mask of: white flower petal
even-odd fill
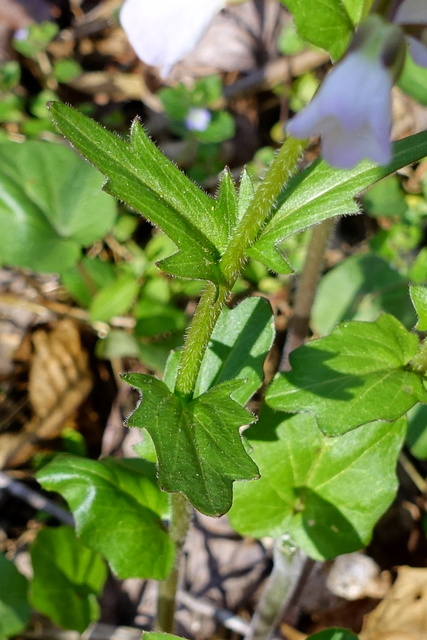
[[[139,58],[149,65],[162,67],[162,75],[167,75],[171,68],[196,45],[214,16],[225,4],[225,0],[125,0],[120,13],[120,22],[131,44]]]
[[[426,0],[404,0],[397,10],[393,21],[397,24],[423,24],[427,22],[427,4]]]

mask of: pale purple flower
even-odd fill
[[[120,22],[131,44],[139,58],[149,65],[162,67],[162,77],[167,76],[174,65],[189,52],[193,49],[209,25],[214,16],[225,6],[225,0],[125,0],[120,13]]]
[[[204,108],[200,108],[194,107],[189,110],[185,119],[185,123],[186,127],[189,131],[193,131],[202,132],[206,130],[212,118],[212,114],[208,109]]]
[[[426,0],[403,0],[396,10],[393,20],[396,24],[425,24],[427,21],[427,4]]]
[[[427,0],[404,0],[397,9],[393,20],[396,24],[403,25],[412,26],[422,25],[427,26]],[[416,63],[421,66],[427,67],[427,28],[425,28],[422,36],[420,32],[420,38],[415,37],[409,33],[405,34],[409,47],[411,56]]]
[[[387,164],[391,158],[390,132],[391,128],[391,89],[396,77],[396,67],[400,71],[401,52],[404,45],[402,33],[398,27],[385,22],[378,15],[372,15],[365,22],[355,37],[348,53],[326,78],[310,104],[290,121],[287,127],[288,133],[297,138],[307,138],[317,135],[321,136],[323,158],[333,166],[345,169],[351,168],[363,159],[369,159],[380,164]]]
[[[391,159],[390,138],[391,117],[390,94],[393,82],[391,75],[379,60],[372,60],[357,50],[350,53],[326,78],[317,94],[305,110],[296,115],[287,126],[288,133],[297,138],[303,138],[320,135],[322,139],[322,155],[329,164],[341,168],[351,168],[361,160],[367,158],[384,165]]]

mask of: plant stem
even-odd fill
[[[306,553],[297,548],[289,548],[279,539],[275,541],[273,561],[273,568],[259,602],[248,633],[244,640],[265,640],[270,637],[278,623],[283,612],[293,595],[297,587],[307,559]]]
[[[297,162],[304,148],[305,142],[288,138],[275,157],[263,181],[258,188],[252,201],[238,224],[222,257],[220,264],[225,283],[218,285],[209,282],[202,295],[188,332],[181,358],[174,392],[182,397],[191,399],[196,383],[202,360],[217,320],[230,292],[240,273],[246,258],[247,250],[254,244],[271,212],[274,203],[285,183],[295,170]]]
[[[418,351],[412,359],[410,363],[411,369],[416,372],[425,375],[427,371],[427,337],[421,343]]]
[[[299,278],[295,295],[291,319],[289,323],[286,341],[283,351],[282,359],[279,367],[280,371],[290,371],[289,357],[290,353],[304,342],[307,336],[312,306],[324,260],[324,256],[332,230],[335,224],[335,220],[331,218],[324,221],[313,228],[308,246],[303,270]]]
[[[157,616],[155,626],[155,630],[167,633],[173,633],[174,618],[176,603],[176,595],[178,587],[179,577],[179,571],[183,546],[186,538],[191,518],[192,509],[190,504],[186,497],[180,493],[174,493],[171,497],[171,514],[169,534],[175,546],[175,559],[173,567],[168,577],[159,584],[159,589],[157,605]]]
[[[305,146],[305,142],[289,138],[284,144],[274,159],[262,183],[258,188],[252,201],[236,227],[220,263],[223,281],[220,285],[209,282],[201,297],[187,334],[185,344],[181,356],[175,387],[175,393],[184,399],[192,398],[203,358],[216,323],[223,307],[246,259],[247,250],[253,245],[271,213],[272,207],[285,183],[295,170],[297,162]],[[175,564],[169,577],[161,583],[159,590],[157,619],[156,626],[157,630],[170,633],[173,627],[173,620],[178,582],[181,553],[190,522],[190,505],[184,495],[178,493],[172,495],[170,534],[176,549]]]

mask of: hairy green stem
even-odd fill
[[[307,558],[306,554],[300,549],[287,547],[281,540],[276,540],[273,559],[274,563],[273,568],[263,592],[250,626],[249,632],[244,640],[266,640],[271,636],[280,620],[281,614],[289,603],[297,587],[305,566]]]
[[[413,370],[417,372],[425,375],[427,372],[427,337],[421,343],[418,351],[410,362],[410,366]]]
[[[244,264],[248,248],[253,245],[271,213],[271,209],[283,186],[294,170],[304,147],[304,142],[289,138],[275,157],[263,181],[256,191],[254,198],[238,224],[220,262],[224,282],[219,285],[208,283],[201,297],[195,314],[190,325],[181,357],[174,392],[182,398],[192,399],[202,360],[218,318],[230,292]],[[190,505],[184,495],[178,493],[172,495],[170,534],[175,544],[176,554],[173,570],[166,580],[160,583],[156,629],[165,632],[172,632],[177,588],[179,580],[179,568],[182,549],[190,522]]]
[[[179,571],[183,547],[187,534],[191,519],[192,509],[190,504],[186,497],[180,493],[174,493],[171,497],[171,521],[169,534],[175,546],[176,553],[173,567],[168,577],[159,584],[159,589],[157,605],[157,614],[155,626],[155,630],[167,633],[173,633],[174,619],[176,604],[176,596],[179,580]]]
[[[174,392],[182,397],[192,398],[202,359],[221,311],[246,259],[247,250],[254,244],[271,212],[274,203],[285,183],[295,170],[296,164],[304,148],[305,142],[289,138],[283,145],[275,157],[263,181],[258,188],[253,199],[235,230],[220,262],[225,284],[217,285],[209,283],[202,295],[188,332],[181,358]]]

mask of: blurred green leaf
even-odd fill
[[[61,282],[76,301],[82,306],[86,308],[89,306],[93,297],[98,290],[113,283],[116,279],[116,275],[114,267],[111,263],[97,257],[93,258],[83,257],[76,265],[65,271],[61,274]]]
[[[427,69],[416,64],[412,59],[410,55],[406,55],[405,64],[402,73],[399,78],[398,83],[399,88],[406,93],[417,102],[427,106]]]
[[[405,435],[406,422],[403,418],[394,423],[372,422],[357,430],[332,438],[321,433],[314,418],[308,414],[290,415],[275,411],[266,405],[262,411],[258,423],[245,432],[252,455],[260,470],[261,478],[255,482],[236,483],[234,502],[229,514],[231,525],[240,533],[258,538],[263,536],[276,537],[288,535],[291,541],[313,558],[323,560],[364,547],[370,540],[373,528],[394,497],[398,485],[395,470],[398,455]]]
[[[138,342],[135,336],[123,330],[115,329],[111,329],[105,338],[98,340],[96,347],[96,354],[98,358],[105,359],[110,359],[128,357],[139,357],[139,347]]]
[[[416,325],[416,329],[420,331],[427,331],[427,287],[416,285],[412,285],[409,287],[410,297],[418,317],[418,320]]]
[[[371,254],[357,254],[346,259],[328,272],[321,280],[317,289],[312,311],[311,325],[317,334],[323,336],[329,334],[337,324],[346,320],[356,320],[371,321],[376,320],[381,312],[386,312],[392,314],[408,328],[413,328],[415,317],[408,293],[408,280],[381,258]]]
[[[108,322],[112,317],[121,315],[129,311],[135,300],[139,290],[139,281],[131,274],[124,273],[118,276],[116,280],[106,286],[96,293],[89,306],[89,315],[91,322],[101,321]]]
[[[313,44],[328,51],[333,59],[339,58],[346,50],[353,32],[354,25],[345,6],[341,0],[324,0],[320,3],[309,3],[305,0],[280,0],[290,10],[293,16],[299,35]],[[348,6],[353,10],[354,0],[348,0]]]
[[[306,640],[358,640],[358,636],[357,636],[352,632],[346,629],[338,628],[331,628],[316,633],[308,636]]]
[[[24,117],[24,100],[19,96],[12,94],[8,94],[4,96],[0,96],[0,123],[16,122],[20,122]]]
[[[405,198],[404,192],[396,175],[391,175],[370,187],[363,197],[363,203],[365,211],[372,217],[390,217],[401,218],[408,208]]]
[[[53,69],[53,73],[56,80],[60,83],[66,83],[72,80],[77,77],[84,71],[78,62],[72,58],[61,58],[54,63]]]
[[[212,117],[207,127],[204,131],[194,131],[192,132],[194,136],[199,142],[208,143],[218,143],[233,137],[235,133],[235,122],[233,117],[227,111],[217,111],[212,114]]]
[[[33,606],[63,628],[83,632],[90,623],[98,619],[101,612],[96,596],[100,594],[107,577],[107,567],[101,556],[84,546],[75,536],[73,529],[64,526],[56,528],[47,528],[40,531],[31,547],[31,559],[34,575],[31,583],[30,596]]]
[[[412,455],[421,460],[427,460],[427,406],[422,404],[417,404],[408,411],[408,422],[407,445]]]
[[[20,144],[11,142],[0,144],[0,224],[2,231],[0,238],[0,251],[3,262],[40,271],[61,272],[75,264],[80,256],[82,247],[88,246],[103,236],[112,226],[116,213],[116,205],[113,199],[100,191],[102,184],[102,177],[70,149],[60,144],[34,141],[27,141]]]
[[[52,22],[45,21],[38,23],[34,22],[25,27],[20,29],[15,33],[15,37],[12,44],[16,51],[29,58],[33,58],[37,57],[37,54],[45,50],[47,46],[55,37],[59,30],[59,26]]]
[[[311,341],[292,352],[290,359],[292,370],[277,377],[268,390],[266,400],[271,407],[284,411],[309,413],[315,417],[322,432],[331,436],[342,434],[366,423],[376,420],[396,420],[419,401],[427,403],[427,392],[424,388],[420,376],[406,367],[418,350],[417,336],[407,331],[394,317],[384,314],[372,323],[355,321],[342,323],[327,337]]]
[[[14,60],[8,60],[10,61],[3,62],[0,66],[0,91],[5,92],[12,90],[20,82],[21,74],[21,70],[18,61]]]
[[[38,481],[47,490],[59,492],[69,504],[75,518],[77,534],[87,546],[103,555],[116,575],[122,579],[133,577],[163,579],[167,576],[172,566],[174,555],[174,545],[163,527],[162,520],[168,513],[168,496],[157,487],[154,465],[139,459],[120,459],[104,458],[100,462],[78,457],[61,455],[57,457],[37,474]]]
[[[169,390],[165,383],[145,374],[129,373],[122,376],[125,381],[142,392],[142,401],[127,420],[127,426],[145,428],[153,439],[158,459],[158,478],[160,486],[164,491],[184,493],[196,508],[203,513],[214,516],[223,514],[230,508],[232,501],[232,487],[234,480],[258,477],[257,467],[246,453],[238,430],[240,426],[251,422],[254,417],[229,397],[243,384],[240,380],[224,382],[188,403],[183,402]]]
[[[0,584],[0,640],[2,640],[18,634],[24,630],[30,619],[31,613],[31,608],[28,602],[27,595],[28,584],[26,579],[17,569],[13,562],[7,559],[4,554],[0,554],[0,573],[1,577]]]

